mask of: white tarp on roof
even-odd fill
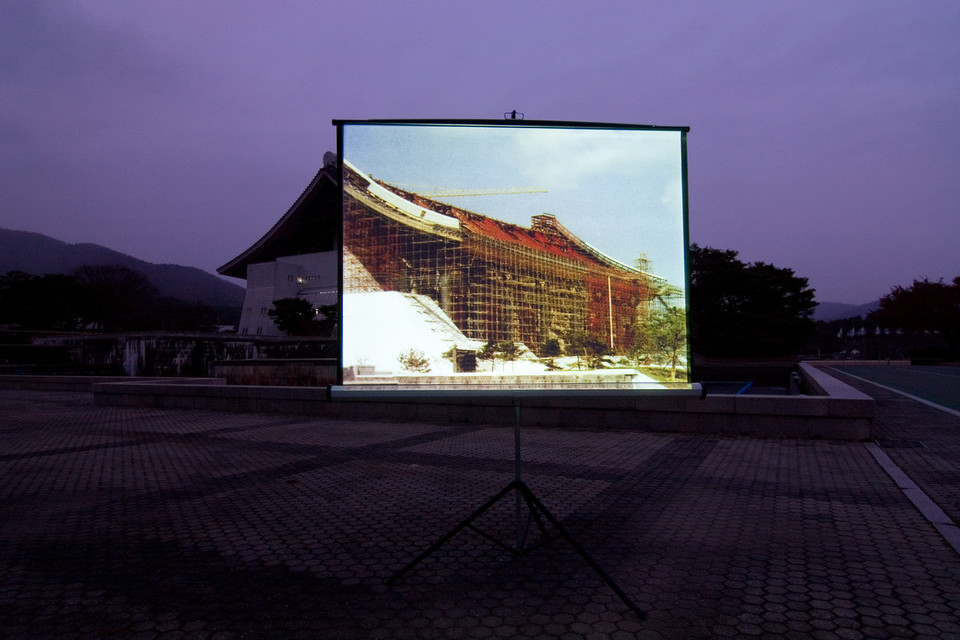
[[[453,374],[453,363],[441,356],[453,346],[463,349],[479,350],[484,343],[466,337],[432,299],[424,295],[387,291],[344,294],[343,341],[344,349],[343,366],[373,366],[378,374],[400,371],[398,356],[413,349],[422,352],[430,361],[432,374]]]
[[[399,361],[401,355],[414,349],[429,360],[430,374],[435,376],[454,375],[454,363],[441,355],[455,346],[460,349],[480,351],[484,342],[467,338],[433,299],[424,295],[391,291],[376,292],[344,293],[343,298],[343,367],[369,367],[367,375],[381,376],[410,373],[403,370]],[[556,363],[569,371],[550,371],[525,348],[527,356],[508,363],[480,363],[479,373],[489,375],[545,375],[543,382],[561,383],[563,377],[577,376],[582,372],[574,370],[576,357],[555,358]],[[629,371],[633,384],[650,388],[661,387],[656,381],[636,371]],[[623,374],[624,370],[600,370]]]

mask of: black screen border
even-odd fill
[[[337,178],[341,191],[341,204],[343,200],[343,126],[358,125],[389,126],[445,126],[523,128],[544,128],[569,129],[675,131],[680,133],[681,159],[682,218],[685,281],[684,285],[685,311],[687,318],[687,384],[694,384],[694,364],[692,354],[692,337],[690,305],[690,278],[689,195],[687,145],[687,136],[690,126],[680,126],[580,121],[546,120],[529,120],[521,118],[487,119],[456,119],[432,118],[420,119],[389,118],[385,119],[333,119],[332,123],[336,128],[337,162]],[[337,250],[338,288],[337,301],[340,319],[337,325],[337,336],[338,342],[336,375],[337,387],[343,387],[343,220],[341,207],[341,215],[337,217]]]

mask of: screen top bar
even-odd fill
[[[336,126],[349,125],[439,125],[454,126],[458,125],[475,126],[507,126],[530,127],[579,128],[614,129],[654,130],[689,132],[690,126],[669,126],[642,124],[612,123],[571,121],[534,120],[505,118],[503,119],[371,119],[365,120],[335,119],[331,122]]]

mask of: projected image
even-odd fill
[[[343,384],[434,386],[459,385],[469,388],[537,387],[660,388],[687,384],[685,171],[683,154],[685,129],[498,124],[344,122],[340,124],[343,212],[342,284]]]

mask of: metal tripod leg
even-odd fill
[[[512,490],[514,489],[513,482],[495,495],[427,549],[387,580],[388,584],[393,584],[425,559],[441,548],[461,531],[469,526]]]
[[[514,480],[426,550],[388,579],[388,584],[393,585],[421,562],[441,548],[461,531],[467,528],[474,529],[503,548],[520,556],[533,548],[526,549],[522,547],[512,549],[473,528],[472,523],[480,517],[499,501],[508,495],[510,491],[517,491],[517,495],[525,501],[542,535],[549,540],[549,536],[541,517],[545,518],[557,532],[591,568],[612,591],[620,598],[622,602],[642,620],[646,620],[646,615],[623,591],[549,511],[524,482],[518,480]]]
[[[538,512],[544,516],[557,531],[577,553],[594,571],[601,579],[621,600],[631,610],[642,620],[646,620],[646,615],[622,590],[615,582],[596,562],[577,541],[560,523],[539,500],[536,496],[526,485],[521,483],[521,491],[528,502],[533,504]]]
[[[521,555],[553,539],[549,534],[541,517],[542,515],[618,597],[631,610],[642,620],[646,620],[646,614],[638,608],[559,522],[546,508],[522,480],[520,445],[521,403],[519,397],[514,397],[515,454],[515,479],[417,557],[388,579],[387,583],[392,585],[423,561],[442,547],[465,528],[469,528],[501,547],[517,555]],[[516,547],[513,549],[472,526],[474,522],[511,491],[516,491],[515,501],[516,519],[515,527]],[[542,537],[541,543],[526,549],[526,534],[529,527],[529,519],[524,526],[521,510],[521,502],[526,502],[530,516],[536,523]]]

